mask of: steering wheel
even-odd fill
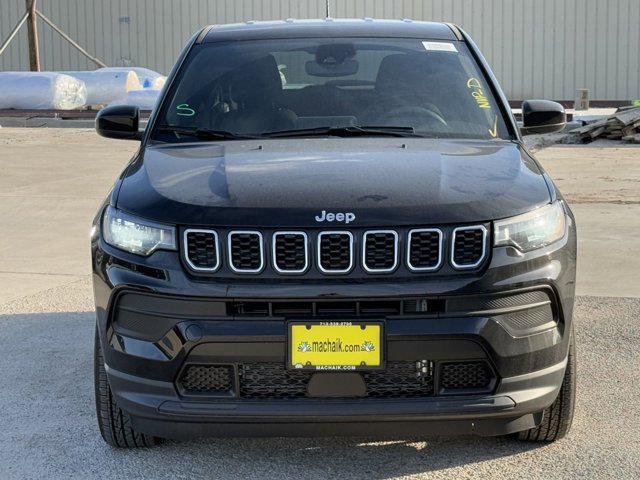
[[[386,123],[393,123],[389,121],[397,117],[399,118],[400,124],[405,124],[407,116],[415,118],[424,119],[427,124],[437,123],[445,127],[449,125],[442,116],[432,110],[418,106],[401,106],[382,113],[379,118],[384,119]]]

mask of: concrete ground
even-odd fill
[[[136,143],[101,139],[90,130],[1,128],[0,137],[0,370],[3,374],[0,403],[0,479],[51,478],[355,478],[380,479],[403,478],[640,478],[640,276],[640,255],[640,148],[606,142],[588,146],[555,146],[536,153],[561,188],[577,216],[579,231],[579,269],[576,323],[579,369],[579,396],[573,429],[566,439],[551,445],[527,445],[504,439],[458,438],[407,439],[383,442],[366,439],[234,439],[175,442],[147,451],[121,451],[108,448],[99,438],[93,409],[92,358],[93,315],[89,270],[88,236],[91,218],[117,174],[137,147]]]

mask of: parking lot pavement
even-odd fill
[[[575,424],[569,437],[553,445],[528,445],[501,438],[418,438],[381,441],[368,439],[228,439],[169,442],[159,448],[143,451],[121,451],[108,448],[99,438],[93,405],[92,378],[93,305],[89,278],[88,229],[92,216],[112,182],[136,148],[136,143],[104,140],[88,130],[2,128],[0,132],[0,362],[3,379],[0,394],[0,479],[51,478],[300,478],[356,478],[379,479],[402,478],[640,478],[640,279],[640,257],[635,253],[640,235],[640,148],[615,146],[555,146],[536,154],[555,179],[577,215],[579,238],[578,302],[576,312],[579,391]]]

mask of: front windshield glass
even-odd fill
[[[195,46],[189,54],[162,106],[152,138],[164,141],[194,141],[194,131],[220,134],[219,139],[228,139],[237,136],[284,136],[307,130],[318,134],[329,128],[383,135],[394,127],[403,127],[402,132],[420,136],[489,139],[509,137],[502,115],[484,78],[464,43],[413,39],[365,38],[308,38],[210,43]]]

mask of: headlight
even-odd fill
[[[566,216],[562,202],[557,202],[524,214],[495,222],[495,246],[514,246],[524,253],[550,244],[563,238],[565,232]]]
[[[174,227],[159,224],[134,217],[109,206],[104,213],[102,224],[102,231],[105,242],[115,247],[137,254],[147,256],[159,249],[176,250],[175,231]]]

